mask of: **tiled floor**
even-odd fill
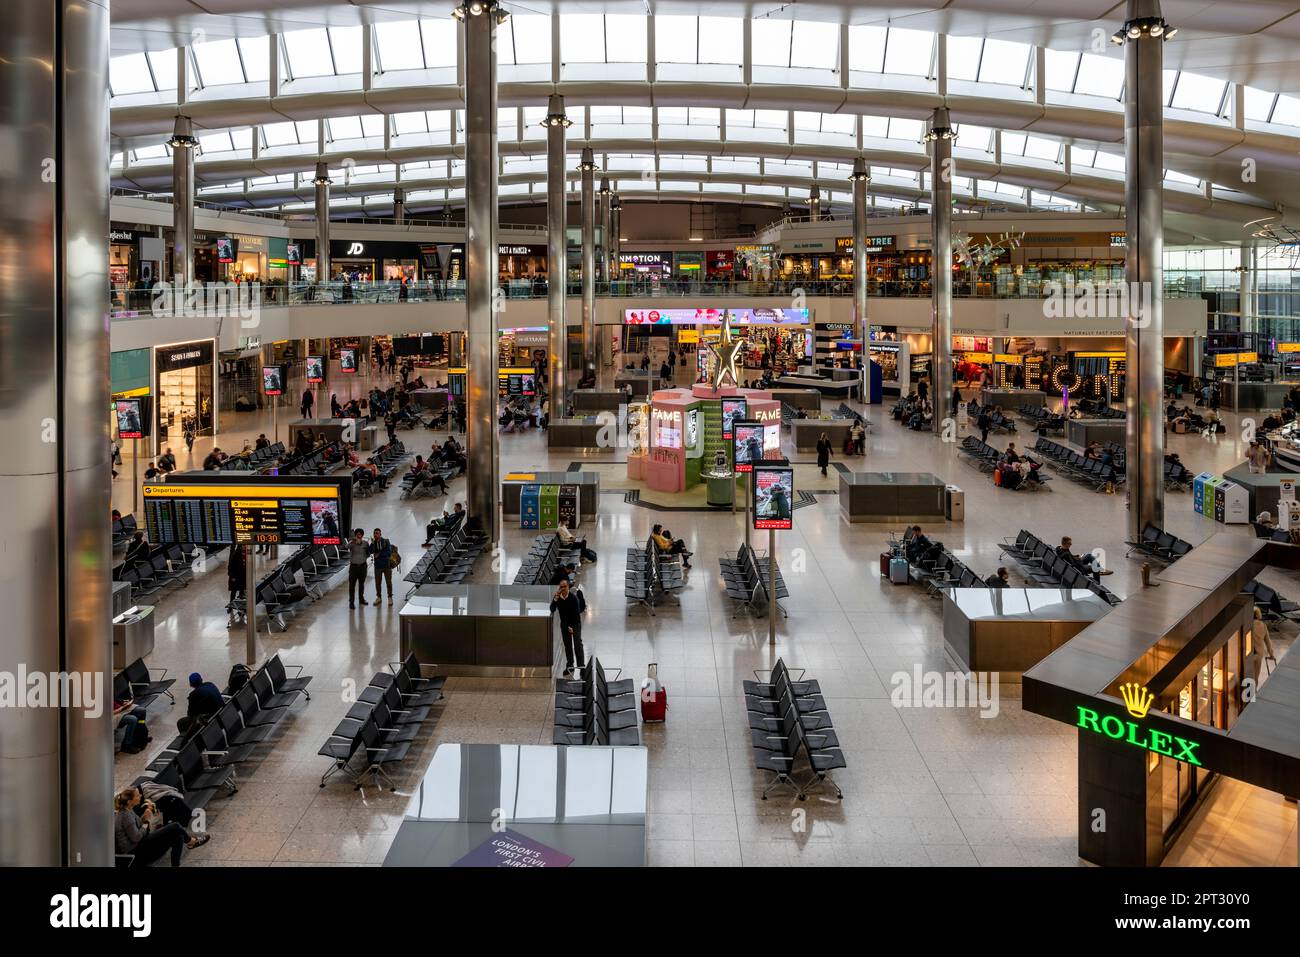
[[[663,514],[625,503],[622,491],[602,495],[600,516],[582,528],[601,558],[582,572],[590,613],[583,637],[602,662],[638,679],[653,660],[671,696],[668,723],[642,728],[650,759],[649,860],[658,865],[819,864],[960,865],[1032,864],[1076,866],[1076,748],[1070,728],[1020,711],[1017,685],[1003,685],[996,718],[966,709],[898,709],[888,699],[892,674],[913,669],[953,670],[943,651],[939,601],[880,580],[877,560],[888,528],[843,523],[833,493],[796,512],[796,530],[778,535],[777,551],[791,594],[774,649],[767,644],[767,620],[732,616],[715,561],[742,541],[741,518],[728,512]],[[370,788],[355,793],[338,775],[322,790],[317,782],[329,763],[315,752],[346,709],[345,693],[397,656],[398,604],[346,609],[346,581],[300,615],[286,632],[259,636],[259,656],[276,651],[314,676],[312,701],[295,708],[265,760],[242,771],[239,793],[209,806],[210,844],[187,856],[187,863],[368,864],[382,861],[413,786],[439,742],[550,743],[551,695],[548,682],[454,679],[433,730],[397,775],[398,794]],[[999,566],[998,541],[1025,526],[1046,539],[1070,533],[1078,550],[1104,548],[1115,573],[1106,583],[1121,596],[1138,586],[1139,562],[1124,559],[1124,497],[1093,493],[1060,478],[1041,494],[1004,492],[963,462],[952,444],[898,427],[876,406],[867,455],[845,463],[853,470],[930,471],[966,489],[966,522],[927,530],[983,575]],[[740,682],[780,657],[820,679],[850,767],[835,774],[846,799],[796,802],[778,792],[766,803],[757,799],[765,780],[752,767]],[[1294,863],[1295,808],[1233,782],[1224,783],[1171,863]],[[181,677],[196,669],[222,685],[232,663],[242,657],[244,632],[225,629],[223,565],[160,600],[152,664]],[[697,554],[679,606],[662,606],[655,617],[624,604],[623,549],[643,541],[655,521],[667,521]],[[355,504],[355,525],[384,528],[410,563],[418,556],[425,522],[448,504],[443,498],[407,504],[392,490]],[[1169,444],[1193,471],[1226,469],[1244,456],[1234,422],[1217,444],[1192,436],[1170,436]],[[502,470],[559,467],[578,457],[570,452],[549,455],[540,434],[501,436]],[[1192,513],[1189,494],[1168,495],[1167,528],[1194,543],[1224,529]],[[229,450],[270,427],[269,415],[229,415],[217,444]],[[507,562],[497,574],[481,561],[478,579],[510,581],[532,535],[510,528],[504,534]],[[161,738],[184,708],[157,705],[151,717]],[[148,758],[118,756],[118,784],[130,782]],[[114,488],[117,507],[130,511],[129,458]],[[401,439],[416,452],[443,434],[408,432]],[[201,438],[190,461],[180,446],[181,467],[198,467],[212,442]],[[1221,821],[1248,821],[1250,839],[1229,839]],[[1275,573],[1268,581],[1292,598],[1300,583]],[[464,498],[463,478],[452,484],[451,501]]]

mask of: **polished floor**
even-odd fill
[[[734,615],[719,578],[717,560],[742,542],[741,518],[727,513],[660,513],[625,502],[623,491],[607,491],[595,521],[582,527],[601,559],[581,572],[590,615],[584,631],[588,652],[637,679],[656,661],[670,701],[667,723],[642,728],[650,756],[649,863],[657,865],[1080,865],[1076,852],[1076,744],[1070,728],[1019,710],[1017,685],[1003,685],[995,718],[964,708],[896,709],[888,698],[893,674],[955,669],[943,651],[939,601],[880,580],[877,560],[889,528],[843,523],[834,493],[796,512],[795,530],[777,535],[777,554],[791,593],[772,648],[766,620]],[[553,699],[547,682],[453,679],[435,725],[397,774],[398,794],[366,786],[360,793],[338,778],[319,789],[328,761],[315,753],[345,710],[349,693],[396,656],[400,601],[348,610],[345,579],[281,633],[259,633],[259,658],[277,651],[314,677],[311,702],[297,705],[261,761],[242,770],[240,791],[209,805],[210,844],[187,855],[186,864],[374,864],[382,861],[414,785],[439,742],[550,743]],[[930,471],[966,490],[966,522],[926,530],[983,575],[997,569],[998,542],[1024,526],[1045,539],[1071,534],[1077,551],[1102,548],[1115,573],[1105,580],[1121,596],[1139,586],[1139,562],[1124,559],[1124,495],[1096,494],[1060,478],[1040,493],[1004,492],[962,461],[953,444],[900,428],[876,406],[866,455],[843,462],[851,470]],[[765,779],[752,768],[740,683],[779,657],[820,680],[850,767],[835,774],[845,801],[758,799]],[[1235,782],[1223,782],[1170,858],[1170,863],[1294,864],[1296,807]],[[220,684],[243,651],[244,631],[226,629],[224,565],[159,601],[156,648],[148,663],[181,678],[196,669]],[[644,542],[652,523],[663,521],[696,552],[680,605],[662,605],[655,617],[624,602],[623,549]],[[399,545],[407,568],[419,554],[425,521],[464,496],[464,479],[457,479],[448,499],[399,502],[397,490],[356,502],[355,525],[382,530]],[[1170,436],[1169,445],[1193,471],[1226,469],[1244,458],[1237,422],[1229,414],[1229,432],[1214,443],[1195,436]],[[502,470],[561,467],[578,456],[548,453],[540,432],[501,436]],[[1194,544],[1225,528],[1192,513],[1189,494],[1169,493],[1166,527]],[[216,444],[230,450],[271,427],[269,414],[227,415]],[[502,568],[481,560],[477,580],[511,580],[531,534],[508,527]],[[184,708],[156,705],[149,716],[161,740]],[[114,486],[115,506],[131,511],[130,457]],[[117,783],[130,782],[149,753],[117,758]],[[213,441],[200,439],[190,459],[180,445],[180,467],[198,467]],[[1300,593],[1300,581],[1275,573],[1265,577],[1289,598]],[[408,449],[422,451],[442,433],[403,432]],[[612,450],[591,458],[614,463],[623,457]]]

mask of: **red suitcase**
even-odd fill
[[[891,576],[889,566],[893,556],[891,552],[887,551],[880,554],[880,577],[887,579]]]
[[[656,692],[645,688],[641,689],[641,715],[643,723],[657,723],[666,721],[667,697],[667,692],[665,687],[661,685]]]

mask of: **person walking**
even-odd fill
[[[582,613],[585,609],[585,603],[580,592],[573,590],[567,578],[561,581],[550,605],[551,613],[558,613],[566,660],[564,678],[571,677],[575,669],[575,659],[579,668],[583,667],[585,660],[581,636],[582,626]]]
[[[349,551],[349,609],[355,609],[357,599],[363,605],[369,604],[364,597],[364,587],[367,574],[367,562],[369,554],[369,547],[365,539],[363,529],[357,527],[348,543]]]
[[[301,417],[304,419],[310,419],[314,403],[314,396],[311,388],[306,388],[303,393],[300,404]]]
[[[827,476],[829,461],[832,449],[832,445],[827,432],[822,432],[819,438],[816,446],[817,456],[817,464],[823,476]]]
[[[392,577],[393,557],[396,552],[395,548],[389,540],[383,537],[381,529],[375,527],[368,550],[373,559],[376,593],[375,603],[378,605],[383,594],[383,584],[387,581],[388,605],[393,605],[393,592]]]
[[[229,615],[228,620],[228,627],[232,627],[238,623],[242,623],[245,619],[246,609],[242,611],[237,604],[240,595],[246,591],[247,564],[245,546],[233,545],[230,550],[230,555],[227,567],[228,588],[230,598],[228,606]]]

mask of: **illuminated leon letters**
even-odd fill
[[[1199,742],[1193,742],[1175,735],[1153,729],[1149,731],[1133,721],[1109,715],[1102,717],[1098,712],[1082,706],[1076,706],[1078,715],[1076,726],[1083,729],[1196,766],[1202,766],[1195,753],[1199,746]]]

